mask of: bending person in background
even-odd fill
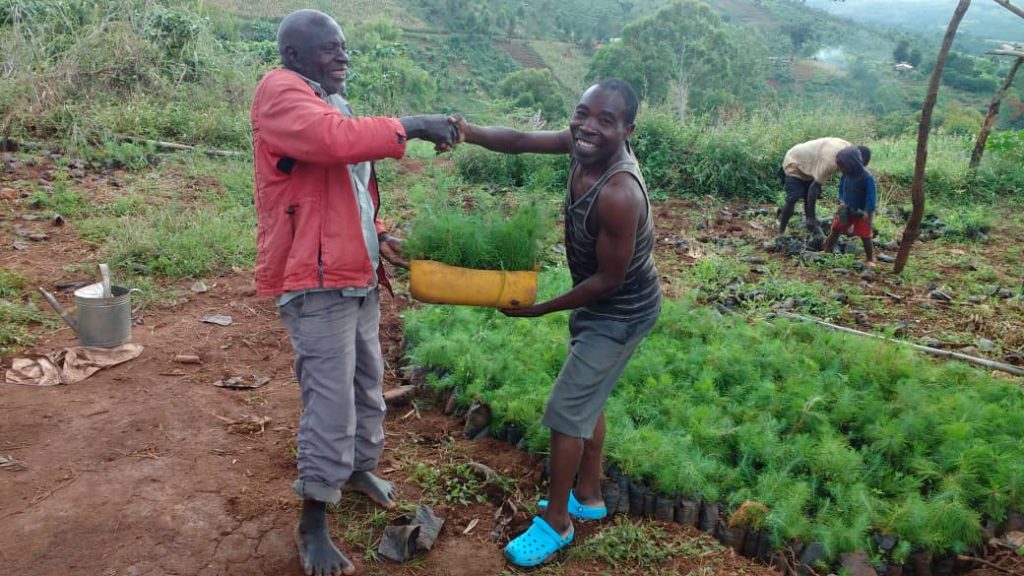
[[[816,203],[822,192],[822,187],[827,184],[837,170],[836,157],[839,151],[852,145],[844,139],[828,137],[816,139],[795,145],[787,151],[781,169],[784,175],[785,202],[780,214],[779,235],[783,235],[794,212],[797,202],[803,201],[806,228],[815,237],[821,237],[823,233],[816,217]],[[870,148],[859,146],[865,167],[869,163],[871,156]]]
[[[824,252],[830,252],[841,233],[857,236],[862,239],[868,267],[874,267],[872,222],[877,202],[876,182],[873,176],[865,167],[866,162],[862,161],[861,150],[854,146],[850,146],[841,150],[837,155],[838,169],[843,173],[839,185],[839,209],[833,220],[830,233],[824,244]]]
[[[379,285],[388,286],[381,258],[402,266],[399,242],[388,234],[377,218],[379,195],[372,161],[403,156],[408,138],[427,139],[445,150],[454,144],[453,130],[445,115],[400,118],[356,117],[343,97],[349,60],[343,31],[332,18],[314,10],[302,10],[286,16],[278,29],[278,45],[283,67],[267,73],[257,86],[251,112],[254,145],[255,205],[258,220],[256,278],[258,294],[276,297],[279,314],[291,337],[303,408],[297,431],[298,477],[292,487],[304,504],[295,536],[304,573],[320,576],[354,573],[354,566],[333,544],[327,527],[326,504],[339,502],[341,490],[359,491],[386,508],[394,508],[394,486],[372,473],[383,450],[385,406],[382,395],[383,362],[379,337]]]
[[[564,203],[566,252],[573,283],[572,289],[556,298],[526,308],[503,311],[507,316],[534,317],[562,310],[572,310],[569,322],[569,352],[546,405],[542,423],[551,430],[551,472],[548,503],[541,516],[535,518],[529,530],[505,546],[504,554],[514,564],[526,567],[539,565],[572,541],[575,532],[570,518],[599,519],[608,514],[601,492],[603,442],[606,430],[604,407],[615,384],[640,341],[650,332],[660,311],[661,291],[652,253],[655,235],[653,219],[645,183],[627,141],[635,126],[638,101],[633,89],[620,80],[605,80],[585,90],[569,121],[569,128],[561,131],[524,132],[498,127],[480,127],[453,116],[465,141],[497,152],[569,154],[572,159]]]

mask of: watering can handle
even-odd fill
[[[72,329],[78,335],[78,328],[77,323],[71,316],[50,293],[40,286],[38,290],[50,305]]]
[[[112,297],[111,283],[109,266],[105,263],[100,263],[98,266],[100,274],[103,293],[103,298],[108,299]]]

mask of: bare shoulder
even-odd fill
[[[609,179],[602,190],[600,199],[602,204],[609,205],[614,208],[626,208],[641,207],[646,205],[645,195],[637,179],[627,172],[619,172]]]

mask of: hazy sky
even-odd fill
[[[808,5],[826,10],[835,14],[879,25],[903,28],[924,34],[941,33],[945,28],[959,0],[847,0],[840,2],[829,0],[805,0]],[[991,0],[974,0],[961,26],[961,30],[980,37],[991,40],[1024,42],[1024,20],[1008,11]],[[1014,0],[1015,4],[1024,8],[1024,0]]]

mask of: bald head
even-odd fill
[[[315,10],[305,9],[293,12],[284,18],[278,27],[277,40],[282,65],[305,76],[311,80],[318,82],[327,93],[344,92],[348,58],[345,41],[341,28],[335,20],[326,14]]]

